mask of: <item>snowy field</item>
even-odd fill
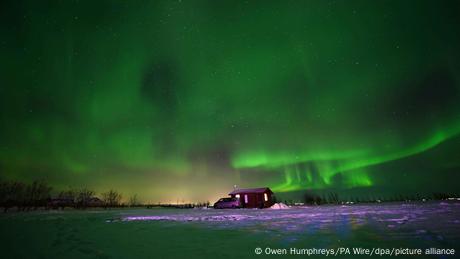
[[[399,258],[460,258],[460,202],[434,202],[432,203],[394,203],[363,205],[299,207],[280,210],[262,209],[237,209],[225,210],[203,209],[134,209],[77,211],[73,210],[57,211],[42,211],[0,214],[1,258],[255,258],[264,256],[255,254],[255,248],[336,248],[340,247],[387,248],[441,248],[456,249],[456,256],[399,256]],[[306,255],[287,255],[287,257],[306,257]],[[351,256],[339,255],[344,259]]]

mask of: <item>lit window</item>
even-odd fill
[[[267,201],[268,201],[268,197],[267,193],[264,193],[264,200]]]
[[[246,193],[244,196],[245,203],[248,203],[248,196]]]
[[[239,199],[240,198],[240,194],[236,194],[235,197]]]

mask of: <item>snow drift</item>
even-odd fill
[[[270,209],[278,209],[276,210],[285,209],[289,209],[290,207],[283,203],[276,203],[269,208]]]

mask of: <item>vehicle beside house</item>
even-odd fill
[[[221,198],[215,203],[213,207],[216,209],[233,208],[240,208],[241,206],[239,199],[235,198]]]

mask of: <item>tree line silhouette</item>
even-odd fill
[[[30,183],[25,183],[17,181],[0,181],[0,207],[6,212],[14,207],[19,211],[24,211],[35,210],[39,208],[54,209],[63,209],[66,207],[70,207],[78,209],[84,209],[90,207],[97,207],[108,208],[130,206],[139,206],[137,195],[130,196],[128,204],[122,203],[122,193],[112,189],[100,194],[100,199],[94,191],[86,187],[73,189],[71,188],[59,192],[57,196],[52,197],[51,193],[53,189],[46,181],[41,180],[37,180]]]
[[[302,203],[308,205],[338,204],[363,203],[397,202],[427,201],[432,200],[457,200],[460,196],[458,193],[446,193],[440,192],[432,193],[431,195],[427,194],[423,195],[419,194],[408,195],[396,194],[392,196],[384,197],[370,195],[366,197],[354,197],[350,196],[346,197],[341,197],[335,192],[331,192],[320,195],[310,191],[304,191],[303,196]],[[297,202],[290,200],[285,200],[284,202],[291,205]]]

